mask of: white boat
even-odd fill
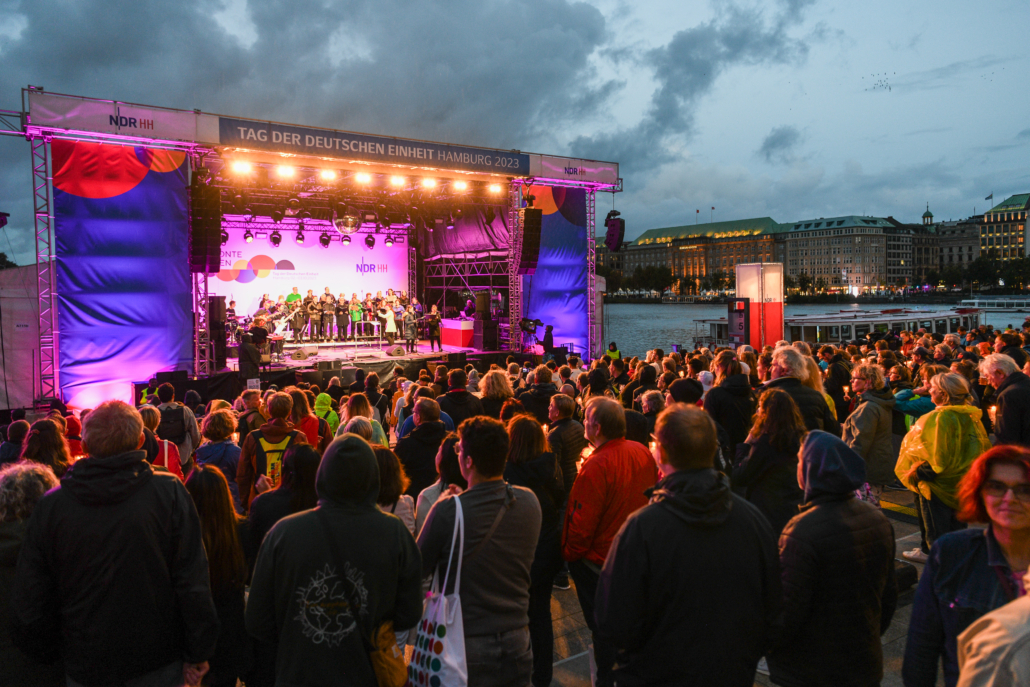
[[[960,301],[963,307],[969,307],[978,308],[986,312],[1030,312],[1030,298],[996,297],[994,298],[982,297]]]
[[[880,310],[842,310],[836,313],[785,315],[785,341],[804,341],[814,344],[843,343],[866,338],[872,333],[884,334],[889,331],[917,331],[924,328],[928,333],[942,334],[957,333],[959,328],[969,329],[978,327],[980,323],[980,308],[961,307],[952,309],[936,311],[904,308]],[[709,335],[694,338],[704,345],[728,345],[728,330],[727,317],[715,319],[699,319],[694,322],[708,327]]]

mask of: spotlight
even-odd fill
[[[298,230],[296,236],[296,242],[299,244],[303,244],[305,239],[304,234],[302,230]]]
[[[492,193],[496,194],[501,192],[502,188],[500,184],[491,184],[489,187],[489,192]]]
[[[378,215],[372,210],[367,210],[362,212],[361,219],[362,224],[378,224]]]
[[[322,180],[328,181],[332,181],[336,179],[336,172],[332,170],[323,170],[319,173]]]
[[[228,242],[229,238],[229,236],[228,232],[224,229],[222,229],[221,232],[220,236],[221,240],[221,244],[224,245]]]
[[[385,212],[379,212],[379,223],[381,227],[386,228],[390,228],[393,222],[389,215]]]
[[[271,218],[273,222],[278,223],[282,221],[284,214],[282,211],[277,209],[271,213]]]
[[[365,245],[371,249],[375,247],[376,240],[374,235],[368,234],[365,238]]]
[[[425,178],[422,182],[422,186],[425,188],[436,188],[436,183],[435,179]]]
[[[251,207],[245,206],[242,212],[246,221],[250,221],[254,218],[254,213]]]
[[[253,242],[254,238],[254,235],[249,229],[245,231],[244,238],[245,242],[249,244]]]
[[[330,235],[323,231],[319,238],[320,245],[324,248],[328,248],[330,244],[331,240]]]
[[[387,236],[384,241],[384,245],[389,248],[389,247],[393,247],[394,243],[393,237],[389,236]]]
[[[351,237],[348,235],[344,235],[341,239],[342,244],[345,245],[350,245],[351,241]]]
[[[460,181],[454,181],[453,186],[454,190],[459,191],[463,191],[467,190],[468,186],[467,182],[458,180]]]
[[[234,196],[233,201],[234,207],[238,209],[244,206],[244,199],[241,193],[238,190]]]
[[[355,175],[356,181],[363,184],[371,183],[371,175],[367,173],[359,173]]]
[[[404,177],[398,176],[392,176],[390,181],[393,186],[398,187],[403,186],[405,182]]]
[[[295,174],[295,168],[291,166],[285,165],[280,165],[277,170],[280,177],[287,178],[292,178]]]
[[[232,163],[232,171],[239,174],[246,174],[252,172],[252,166],[249,162],[241,161],[236,161]]]
[[[277,229],[270,234],[270,240],[273,246],[277,247],[280,245],[282,238],[280,233]]]

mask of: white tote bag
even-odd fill
[[[460,597],[461,570],[464,551],[464,529],[463,514],[460,499],[455,496],[455,523],[448,562],[442,588],[439,584],[438,568],[434,573],[431,591],[425,603],[423,616],[419,625],[409,669],[410,684],[420,687],[466,687],[468,678]],[[445,595],[453,564],[455,571],[455,582],[453,594]],[[458,554],[455,563],[454,553]]]

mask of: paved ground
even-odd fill
[[[590,687],[590,678],[588,648],[590,644],[590,633],[585,623],[574,590],[555,591],[552,601],[555,639],[553,687]],[[882,637],[885,664],[884,687],[901,687],[901,669],[914,589],[901,593],[898,609],[887,632]],[[883,500],[884,511],[892,521],[897,539],[897,557],[901,560],[901,552],[919,546],[919,532],[911,492],[887,492]],[[755,685],[765,687],[772,684],[766,675],[756,674]],[[943,686],[943,677],[939,675],[938,685]],[[916,564],[921,574],[923,566]]]

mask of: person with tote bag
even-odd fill
[[[435,586],[425,609],[416,640],[413,680],[418,685],[457,687],[467,684],[477,687],[524,687],[531,683],[532,655],[528,625],[531,571],[542,519],[539,501],[531,490],[508,484],[503,478],[510,440],[502,422],[481,416],[466,419],[459,427],[458,462],[469,488],[458,496],[446,496],[437,502],[429,513],[418,539],[424,576],[444,577],[443,587]],[[447,638],[459,634],[463,637],[466,680],[461,681],[457,640],[448,643]],[[452,553],[457,543],[459,556],[452,564]],[[430,647],[430,630],[435,636]]]

